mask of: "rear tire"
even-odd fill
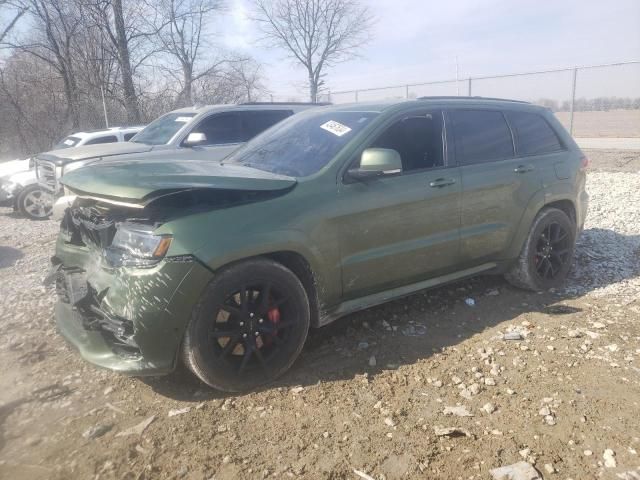
[[[182,357],[185,364],[203,382],[216,389],[228,392],[238,392],[252,389],[275,379],[289,369],[300,353],[306,339],[310,323],[310,308],[306,291],[297,276],[283,265],[267,259],[257,259],[236,264],[221,271],[207,287],[193,313],[185,334],[182,349]]]
[[[522,250],[517,260],[505,277],[508,282],[519,288],[535,291],[542,291],[559,286],[564,282],[571,268],[575,249],[576,231],[576,224],[563,211],[555,208],[545,208],[538,213],[534,220]]]
[[[16,198],[16,205],[19,212],[26,217],[33,220],[43,220],[49,218],[52,212],[52,206],[49,200],[49,195],[42,191],[42,189],[37,185],[29,185],[20,191]]]

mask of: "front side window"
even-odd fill
[[[441,167],[444,165],[443,130],[442,112],[436,111],[424,114],[409,116],[395,123],[382,133],[370,146],[376,148],[384,148],[396,150],[400,155],[404,172]]]
[[[243,130],[240,115],[236,112],[228,113],[214,114],[205,119],[193,129],[191,133],[203,133],[206,137],[206,141],[201,145],[216,145],[231,144],[245,142],[247,138]]]
[[[452,110],[449,114],[454,129],[456,157],[459,164],[467,165],[514,158],[513,142],[511,133],[502,112],[489,110]]]
[[[110,135],[111,136],[107,136],[97,137],[88,141],[84,144],[87,145],[101,144],[117,142],[118,140],[116,136]]]
[[[509,122],[515,134],[518,153],[520,155],[541,155],[561,151],[563,147],[555,132],[543,117],[534,113],[510,111],[506,113]]]
[[[136,135],[132,140],[133,142],[151,145],[165,145],[174,137],[176,133],[186,125],[197,114],[193,113],[176,112],[167,114],[157,119],[151,123]]]
[[[72,136],[68,136],[63,139],[59,142],[53,147],[53,150],[57,150],[74,147],[75,146],[81,141],[81,138]]]
[[[279,174],[297,177],[305,177],[318,171],[330,162],[346,144],[378,116],[379,112],[324,111],[320,110],[301,113],[279,123],[256,137],[239,150],[226,159],[223,163],[239,164]]]

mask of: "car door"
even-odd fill
[[[410,284],[451,271],[454,267],[459,247],[460,193],[460,176],[458,168],[447,163],[446,136],[442,111],[423,111],[399,118],[371,143],[364,147],[391,148],[399,151],[404,169],[401,175],[380,177],[362,181],[345,181],[340,188],[340,201],[345,212],[339,219],[343,292],[345,299],[355,298],[394,287]]]
[[[499,110],[458,108],[447,112],[454,139],[456,161],[460,167],[462,186],[462,200],[460,242],[460,261],[465,267],[501,259],[511,242],[528,202],[541,187],[539,172],[531,159],[516,157],[513,135],[503,112]]]

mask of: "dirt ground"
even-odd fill
[[[573,135],[576,137],[640,137],[640,110],[613,110],[609,111],[587,111],[583,112],[579,111],[574,113],[574,128]],[[557,112],[556,116],[565,127],[569,130],[570,118],[569,112]]]
[[[52,319],[53,290],[40,286],[48,266],[57,227],[51,222],[33,222],[15,217],[7,208],[0,211],[0,479],[247,479],[260,478],[357,479],[370,477],[376,479],[490,479],[490,469],[524,460],[534,464],[545,479],[574,480],[605,479],[640,479],[640,152],[589,152],[593,172],[590,176],[591,217],[579,242],[574,271],[566,289],[536,295],[515,289],[498,277],[482,277],[416,295],[352,315],[313,333],[293,369],[274,384],[249,394],[226,396],[206,388],[183,369],[165,378],[130,378],[89,366],[57,335]],[[456,427],[460,433],[440,436],[438,427]],[[455,413],[473,416],[444,415],[453,406]],[[523,339],[508,341],[505,332]]]

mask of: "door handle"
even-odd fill
[[[531,165],[520,165],[514,169],[514,172],[519,173],[526,173],[530,172],[534,170],[534,167]]]
[[[452,178],[439,178],[429,183],[430,187],[437,188],[441,188],[447,186],[452,185],[456,183],[456,180]]]

